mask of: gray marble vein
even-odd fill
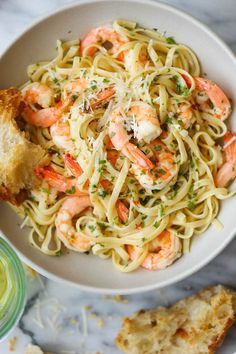
[[[218,257],[200,271],[183,281],[160,290],[125,297],[125,302],[118,302],[112,297],[105,298],[99,295],[82,292],[72,287],[66,286],[44,278],[38,275],[35,279],[29,278],[28,301],[23,315],[18,326],[3,343],[0,343],[0,354],[10,354],[8,342],[9,338],[16,336],[17,340],[15,354],[22,354],[27,344],[32,343],[40,345],[46,351],[50,351],[56,354],[83,354],[87,353],[94,354],[98,352],[102,354],[120,354],[114,345],[114,338],[120,326],[122,317],[129,315],[140,308],[151,308],[160,305],[168,305],[183,297],[193,293],[202,287],[220,283],[236,288],[236,238]],[[221,36],[236,53],[236,0],[165,0],[164,2],[186,11],[206,24]],[[10,42],[36,18],[47,12],[57,8],[61,5],[71,2],[67,0],[0,0],[0,53],[8,46]],[[231,354],[236,353],[236,327],[232,327],[222,347],[217,354]],[[85,316],[87,320],[87,326],[84,322]]]

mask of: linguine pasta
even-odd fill
[[[25,218],[25,224],[31,227],[29,238],[31,244],[45,254],[54,256],[60,254],[66,244],[58,235],[55,220],[60,209],[66,199],[76,195],[77,190],[89,196],[91,205],[73,219],[73,226],[79,235],[90,242],[89,253],[102,258],[111,258],[115,267],[124,272],[129,272],[138,268],[145,260],[150,252],[152,243],[166,230],[178,240],[178,244],[175,259],[189,251],[193,236],[200,235],[212,224],[220,225],[216,219],[219,209],[219,201],[232,195],[227,189],[217,187],[214,181],[215,176],[223,160],[219,139],[226,134],[227,128],[223,120],[216,116],[217,108],[200,102],[205,93],[196,94],[196,83],[193,78],[200,76],[200,68],[198,60],[193,51],[185,45],[176,43],[173,38],[167,38],[157,31],[138,27],[136,23],[119,20],[112,23],[113,31],[122,39],[119,44],[99,41],[83,48],[79,40],[65,42],[57,41],[57,56],[52,60],[29,65],[28,74],[30,80],[22,88],[23,95],[36,83],[44,84],[50,88],[53,93],[49,106],[54,108],[59,100],[63,102],[69,99],[73,103],[60,115],[60,121],[69,127],[70,135],[66,149],[58,145],[52,137],[50,127],[45,128],[29,124],[29,133],[32,141],[41,145],[50,154],[52,170],[64,178],[73,179],[73,171],[65,165],[63,156],[69,153],[80,167],[82,172],[79,176],[74,176],[75,184],[63,192],[52,186],[46,178],[40,179],[40,184],[17,211]],[[145,168],[136,173],[134,162],[111,144],[112,135],[109,131],[112,115],[115,111],[123,117],[120,123],[127,133],[131,142],[153,163],[162,164],[161,150],[166,148],[173,161],[173,173],[166,167],[156,169],[150,186],[143,180],[148,172]],[[144,102],[155,110],[159,128],[159,136],[152,139],[142,139],[146,126],[144,121],[140,125],[132,111],[140,102]],[[106,89],[112,90],[112,96],[94,104]],[[123,220],[117,208],[118,199],[123,204],[127,218]],[[80,90],[72,87],[75,82],[86,83],[85,87]],[[152,147],[152,142],[159,138],[160,145]],[[115,164],[109,156],[115,154]]]

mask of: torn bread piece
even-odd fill
[[[130,317],[124,319],[122,327],[116,339],[116,343],[120,350],[128,354],[181,354],[185,353],[192,354],[213,354],[217,348],[223,341],[227,331],[236,319],[236,292],[228,289],[220,285],[204,289],[197,294],[179,301],[168,308],[161,307],[153,310],[142,310]]]
[[[21,114],[22,100],[19,90],[13,88],[4,90],[0,90],[0,199],[7,200],[14,204],[20,204],[25,199],[26,195],[25,191],[33,187],[35,183],[36,179],[34,172],[35,168],[49,163],[49,157],[42,147],[31,142],[26,138],[26,134],[19,129],[16,122],[16,118]]]

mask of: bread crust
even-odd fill
[[[202,290],[197,294],[179,301],[167,309],[162,307],[154,310],[142,310],[135,314],[130,318],[125,318],[121,329],[116,339],[116,343],[120,350],[128,354],[180,354],[184,353],[193,354],[214,354],[216,350],[223,342],[227,332],[236,319],[236,292],[219,285]]]
[[[15,88],[11,88],[6,90],[0,90],[0,199],[6,200],[14,204],[20,204],[26,197],[26,191],[34,186],[36,181],[34,170],[36,167],[46,165],[49,161],[49,157],[42,147],[31,142],[27,138],[25,132],[21,131],[18,126],[16,120],[20,115],[24,104],[18,89]]]

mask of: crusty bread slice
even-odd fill
[[[116,339],[116,344],[124,353],[131,354],[213,354],[218,346],[221,345],[228,329],[236,319],[236,292],[228,289],[220,285],[204,289],[197,294],[179,301],[169,308],[165,308],[161,307],[153,310],[142,310],[135,314],[130,318],[125,318],[121,329]]]
[[[20,131],[16,123],[15,118],[19,116],[22,102],[20,93],[17,89],[12,88],[0,91],[0,199],[8,200],[14,203],[18,203],[22,197],[22,191],[33,187],[35,179],[34,170],[37,166],[42,166],[48,162],[48,157],[43,148],[29,141],[26,137],[24,132]]]

